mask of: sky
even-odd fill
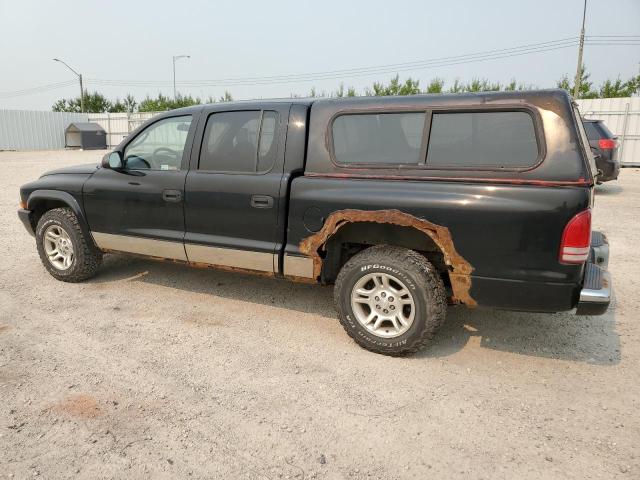
[[[512,80],[542,88],[552,87],[563,74],[576,75],[577,46],[491,60],[450,65],[418,65],[410,69],[396,65],[579,37],[583,0],[451,0],[277,1],[122,0],[98,1],[0,0],[0,109],[49,110],[56,100],[79,95],[77,83],[26,95],[15,95],[19,91],[73,80],[77,78],[53,57],[61,58],[83,75],[87,90],[97,90],[112,99],[130,93],[139,99],[147,95],[172,94],[172,56],[186,54],[191,58],[176,61],[177,82],[198,81],[200,85],[178,85],[179,92],[204,98],[221,96],[228,89],[235,99],[305,96],[312,90],[330,93],[342,83],[362,91],[376,81],[387,81],[396,74],[417,79],[423,88],[435,77],[445,80],[445,89],[456,79],[467,81],[477,78],[506,83]],[[588,0],[586,35],[640,35],[640,0]],[[627,78],[640,73],[640,45],[586,45],[584,61],[596,84],[607,78]],[[304,74],[387,65],[392,67],[357,74],[340,72],[310,79],[286,77],[286,83],[246,78]]]

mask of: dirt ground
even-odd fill
[[[80,285],[55,281],[41,265],[33,241],[17,218],[18,186],[55,167],[97,161],[103,152],[0,152],[0,450],[0,478],[120,478],[363,479],[367,478],[540,479],[640,478],[640,345],[639,312],[640,169],[624,169],[618,182],[598,188],[594,216],[595,227],[607,233],[612,247],[610,265],[617,299],[606,316],[595,317],[449,309],[447,323],[431,348],[411,358],[391,358],[366,352],[352,342],[336,321],[331,289],[110,255],[96,278]]]

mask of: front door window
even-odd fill
[[[192,118],[190,115],[163,119],[151,125],[144,130],[131,142],[127,146],[124,152],[125,168],[129,170],[180,170],[185,146]]]

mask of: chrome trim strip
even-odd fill
[[[91,232],[97,246],[101,249],[119,251],[138,254],[186,261],[187,259],[183,243],[146,238],[134,236],[119,235],[97,232]]]
[[[191,244],[187,243],[185,249],[189,262],[204,263],[214,265],[226,266],[251,270],[273,272],[274,258],[274,254],[259,252],[215,247],[211,246]]]
[[[309,257],[286,255],[284,257],[284,275],[289,276],[293,276],[307,278],[314,278],[313,271],[313,259]]]

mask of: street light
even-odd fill
[[[188,55],[178,55],[172,57],[173,61],[173,85],[174,99],[175,101],[177,97],[176,88],[176,79],[175,68],[176,60],[183,58],[190,58],[190,56]]]
[[[61,63],[64,65],[76,75],[77,75],[79,79],[81,95],[80,94],[81,112],[84,113],[84,95],[83,84],[82,75],[77,72],[66,63],[58,58],[54,58],[53,60]]]

